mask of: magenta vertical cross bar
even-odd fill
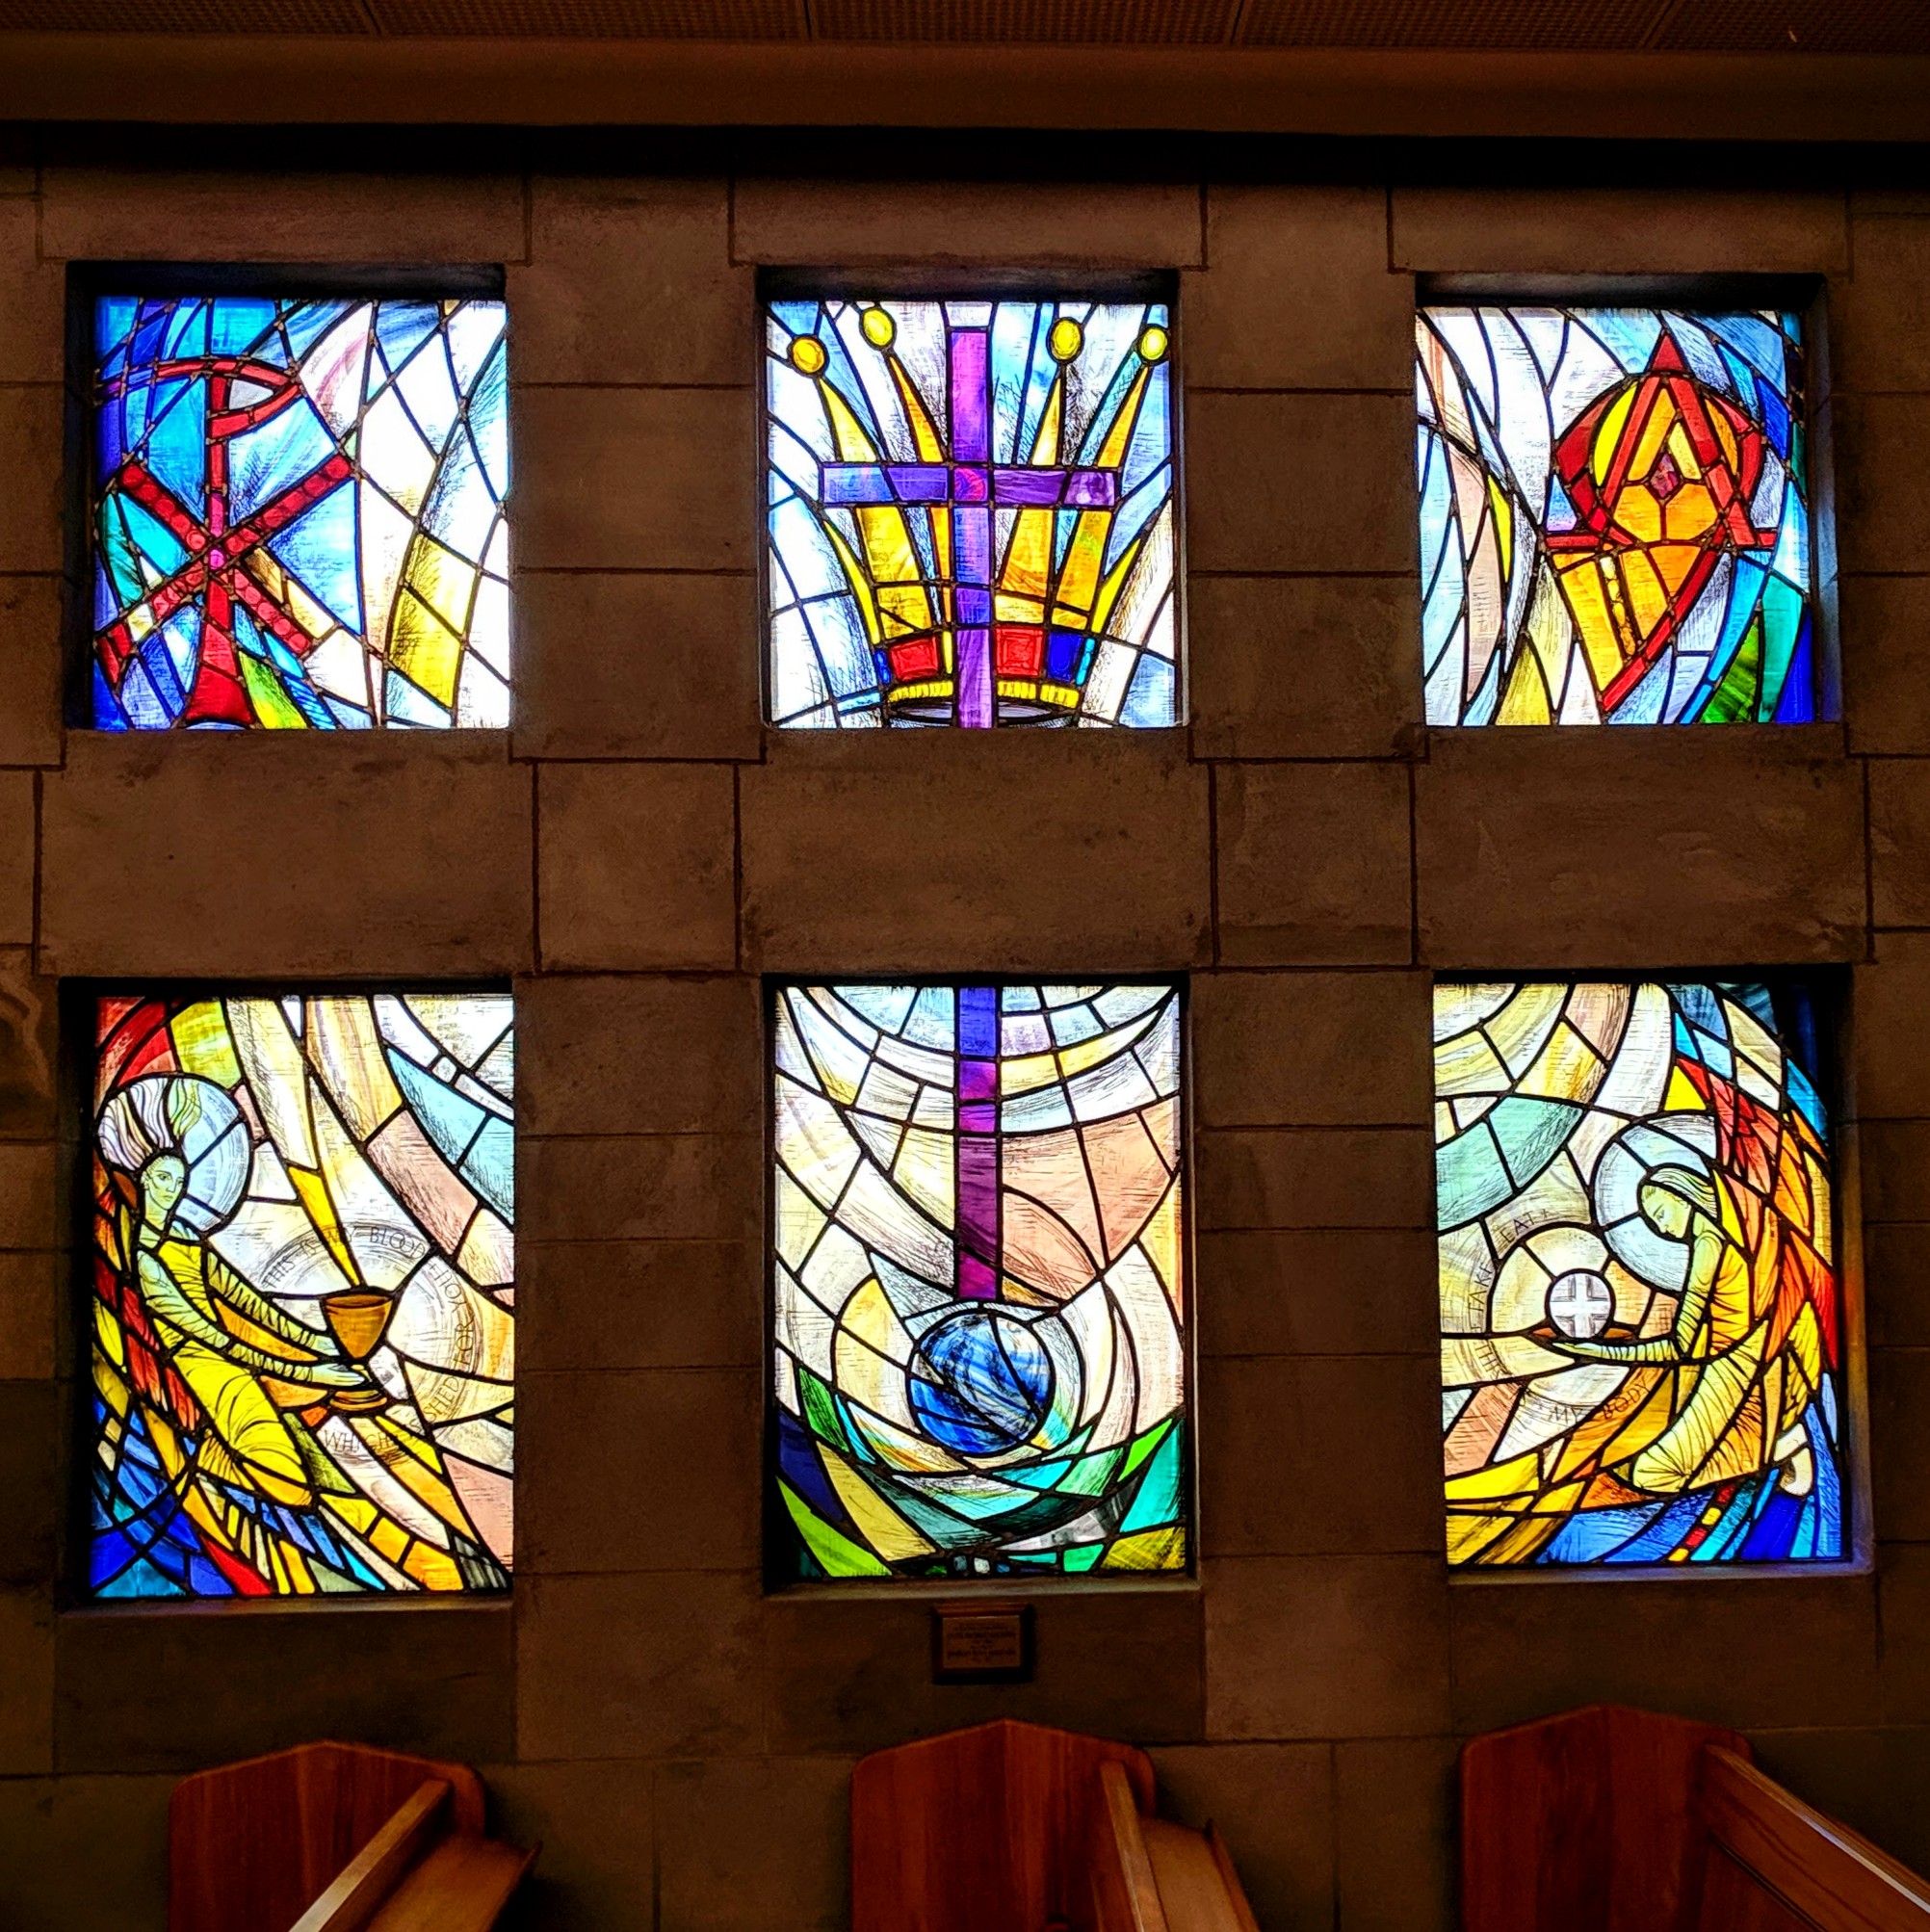
[[[958,1265],[957,1292],[962,1298],[997,1299],[1000,1281],[1000,1149],[998,1124],[999,989],[992,986],[966,986],[956,993],[957,1091],[955,1105],[955,1234]]]
[[[823,463],[819,466],[822,500],[827,506],[897,504],[926,507],[949,517],[952,566],[951,625],[954,645],[953,717],[958,725],[984,729],[996,723],[996,686],[993,648],[993,507],[1102,509],[1117,503],[1119,479],[1116,470],[1020,464],[993,466],[992,434],[994,401],[989,321],[948,325],[950,440],[949,461],[938,463]]]

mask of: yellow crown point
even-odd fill
[[[1081,323],[1070,317],[1060,317],[1053,326],[1049,338],[1049,348],[1054,359],[1062,364],[1069,362],[1079,354],[1083,345],[1083,330]]]
[[[1164,359],[1170,350],[1170,339],[1168,331],[1162,326],[1155,325],[1146,327],[1139,338],[1136,350],[1142,359],[1148,363],[1157,363]]]
[[[881,306],[873,306],[863,312],[861,323],[862,331],[868,342],[881,350],[890,347],[896,337],[896,322],[892,315]]]
[[[800,335],[794,338],[789,348],[789,358],[793,366],[808,376],[817,376],[822,373],[828,360],[825,349],[822,341],[814,335]]]

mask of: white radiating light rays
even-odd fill
[[[1186,1406],[1185,1292],[1181,1213],[1178,994],[1169,986],[1030,986],[970,993],[998,1003],[992,1035],[974,1034],[955,986],[783,987],[774,1010],[775,1205],[775,1394],[782,1422],[779,1480],[819,1575],[965,1575],[999,1568],[1184,1568],[1183,1454],[1171,1429]],[[960,1284],[958,1200],[975,1137],[996,1141],[997,1283],[977,1299]]]
[[[1805,997],[1746,983],[1516,982],[1441,985],[1436,996],[1436,1119],[1444,1446],[1450,1561],[1481,1564],[1802,1561],[1840,1556],[1844,1532],[1839,1375],[1840,1316],[1833,1265],[1825,1113],[1787,1039],[1813,1031]]]

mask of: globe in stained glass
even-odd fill
[[[1169,985],[976,986],[836,984],[782,987],[774,1009],[773,1542],[779,1575],[792,1579],[921,1578],[1184,1571],[1188,1563],[1186,1304],[1181,1216],[1179,992]]]

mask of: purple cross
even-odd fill
[[[956,996],[957,1085],[954,1133],[955,1227],[958,1266],[957,1293],[964,1298],[998,1299],[1000,1289],[1000,1154],[998,1125],[998,1086],[1000,1033],[999,988],[984,985],[960,987]]]
[[[926,505],[943,509],[949,513],[952,565],[956,723],[987,728],[994,724],[992,508],[1104,509],[1117,503],[1118,478],[1113,470],[1042,465],[994,465],[991,461],[992,391],[989,325],[951,325],[948,331],[951,400],[951,458],[939,463],[821,463],[821,500],[827,506]]]

